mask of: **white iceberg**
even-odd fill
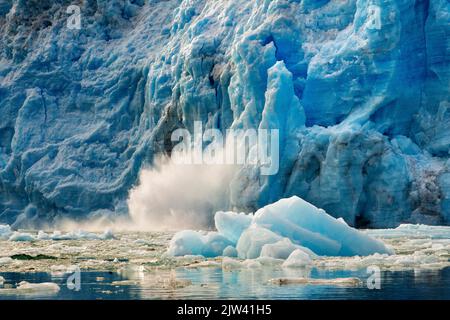
[[[359,255],[364,256],[376,253],[392,253],[382,242],[371,237],[343,223],[337,219],[329,215],[323,210],[318,208],[298,197],[295,196],[288,199],[283,199],[273,204],[267,206],[257,211],[253,220],[253,224],[266,228],[284,237],[288,238],[294,242],[310,249],[318,255],[329,256],[352,256]]]
[[[287,198],[258,210],[254,216],[227,212],[219,212],[216,216],[215,220],[218,231],[205,234],[193,231],[183,231],[176,234],[170,243],[168,254],[173,256],[196,255],[202,255],[206,257],[213,257],[235,253],[228,247],[235,245],[239,259],[255,259],[261,257],[280,259],[285,259],[294,252],[299,250],[307,255],[311,259],[315,258],[316,254],[322,256],[368,256],[376,253],[383,254],[393,254],[392,250],[385,246],[383,242],[372,237],[349,226],[341,220],[333,218],[324,211],[297,197]]]

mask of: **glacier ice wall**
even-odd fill
[[[209,128],[279,128],[281,132],[281,166],[278,175],[265,177],[256,170],[242,167],[230,186],[230,209],[253,211],[281,198],[297,195],[356,226],[391,227],[403,222],[450,223],[450,4],[448,0],[226,0],[221,1],[195,0],[1,0],[0,10],[0,221],[20,226],[67,217],[127,214],[126,199],[129,191],[137,182],[141,168],[152,165],[155,154],[171,152],[170,133],[180,127],[192,128],[194,121],[200,120]],[[80,30],[68,30],[66,7],[80,5],[82,26]]]

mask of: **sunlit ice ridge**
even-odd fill
[[[98,0],[80,1],[58,0],[0,1],[0,222],[19,228],[50,225],[60,220],[109,219],[146,214],[163,219],[168,211],[178,221],[178,214],[201,225],[210,224],[214,209],[253,212],[280,199],[298,196],[354,227],[388,228],[404,223],[449,224],[450,220],[450,23],[450,3],[446,0],[331,0],[182,0]],[[173,131],[184,128],[192,132],[196,120],[211,129],[278,129],[280,134],[279,172],[265,177],[257,168],[245,166],[224,172],[198,168],[170,170],[172,163],[155,172],[160,155],[170,155],[174,145],[169,138]],[[79,6],[81,28],[69,28],[67,8],[71,5]],[[204,185],[198,188],[192,186],[193,180]],[[192,195],[192,189],[206,193]],[[204,198],[215,201],[198,204]],[[154,199],[148,209],[146,199]]]

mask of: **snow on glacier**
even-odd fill
[[[280,170],[277,175],[265,177],[253,168],[241,168],[229,186],[228,205],[221,210],[254,212],[268,204],[296,195],[357,227],[396,227],[402,223],[448,224],[450,220],[450,56],[448,42],[450,31],[450,3],[446,0],[329,1],[269,0],[150,0],[106,0],[86,1],[81,4],[82,30],[66,29],[68,0],[7,0],[0,7],[0,221],[16,228],[28,228],[65,218],[128,215],[127,199],[129,191],[138,184],[140,170],[152,166],[157,153],[170,153],[172,146],[166,141],[172,131],[181,127],[192,129],[194,121],[202,121],[205,128],[280,128]],[[330,251],[335,240],[328,240]]]
[[[179,232],[172,238],[167,253],[172,256],[201,255],[206,257],[229,256],[232,251],[230,247],[237,235],[229,232],[229,230],[243,230],[235,244],[238,257],[242,259],[255,259],[262,257],[277,259],[288,259],[287,265],[292,266],[309,264],[309,260],[318,256],[367,256],[375,253],[384,254],[390,254],[394,253],[381,241],[371,237],[343,223],[298,197],[292,197],[264,207],[257,211],[254,216],[249,215],[250,223],[240,214],[229,212],[220,212],[218,221],[222,224],[219,232],[211,232],[205,233],[188,230]],[[225,235],[220,231],[225,230]],[[227,220],[223,216],[228,216]]]

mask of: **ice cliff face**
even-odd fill
[[[171,151],[170,132],[181,127],[192,128],[194,121],[202,120],[205,126],[222,129],[267,127],[281,129],[281,165],[279,175],[264,177],[256,170],[242,168],[231,184],[230,208],[252,211],[283,197],[297,195],[356,226],[391,227],[403,222],[450,223],[450,2],[446,0],[215,0],[85,0],[0,0],[0,221],[22,226],[63,217],[83,217],[88,215],[125,214],[128,191],[136,183],[141,167],[151,163],[155,154]],[[80,5],[82,29],[67,29],[68,5]]]

